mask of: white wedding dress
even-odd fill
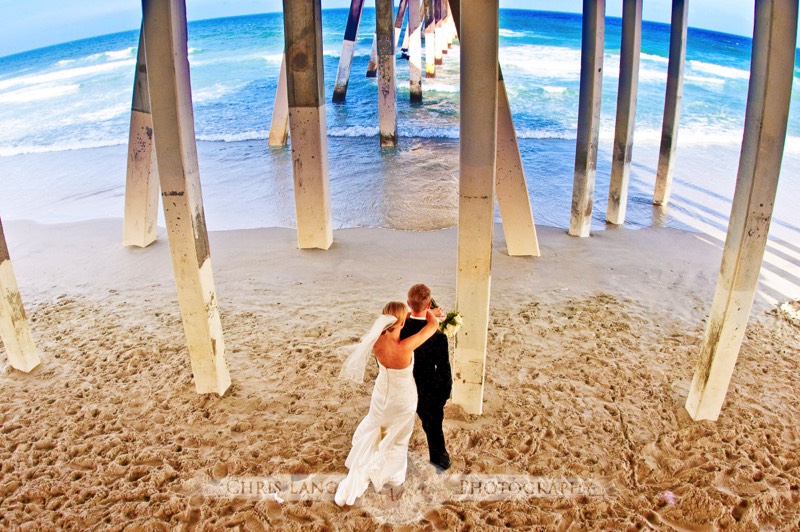
[[[401,485],[406,477],[408,444],[413,430],[417,404],[417,392],[413,373],[414,357],[411,362],[405,369],[388,369],[378,362],[379,372],[374,385],[369,411],[357,428],[352,438],[352,448],[345,463],[349,470],[348,475],[338,486],[335,496],[335,502],[340,506],[351,505],[364,493],[371,481],[376,491],[380,491],[386,483],[393,485]]]

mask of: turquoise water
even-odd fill
[[[127,137],[138,30],[78,41],[0,58],[0,214],[6,219],[22,218],[53,222],[122,215]],[[374,29],[374,10],[366,9],[359,32],[346,104],[330,103],[348,10],[323,11],[325,80],[330,147],[332,203],[336,227],[377,226],[427,231],[456,224],[458,151],[458,46],[451,49],[434,79],[423,79],[424,104],[412,106],[408,100],[408,65],[400,56],[397,61],[399,149],[378,149],[377,81],[364,77]],[[208,226],[213,229],[294,225],[291,164],[287,150],[268,149],[266,142],[283,46],[281,14],[266,14],[189,23],[189,52],[196,126]],[[667,25],[644,22],[631,192],[627,214],[629,226],[668,225],[702,230],[710,214],[694,207],[712,204],[703,195],[719,199],[713,210],[717,225],[726,218],[735,179],[745,111],[751,42],[748,38],[690,29],[689,34],[674,205],[669,211],[655,210],[651,204],[665,89],[669,35]],[[564,228],[568,226],[578,102],[581,20],[579,15],[502,9],[500,54],[537,222]],[[595,229],[603,229],[618,80],[620,19],[607,18],[600,149],[595,210]],[[795,90],[789,122],[789,136],[776,217],[791,228],[800,225],[790,205],[800,201],[797,174],[800,167],[800,111]],[[800,86],[800,68],[796,68],[795,87]]]

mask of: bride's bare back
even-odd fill
[[[389,369],[406,369],[411,363],[413,351],[433,335],[438,327],[438,320],[429,309],[426,314],[426,326],[417,333],[403,340],[398,337],[405,321],[405,316],[402,321],[383,333],[375,344],[373,349],[377,359],[383,366]]]

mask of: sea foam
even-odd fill
[[[88,77],[97,74],[104,73],[124,68],[130,68],[132,73],[135,63],[135,59],[129,59],[89,66],[72,68],[36,74],[26,75],[0,80],[0,91],[19,86],[28,86],[45,83],[54,83],[84,77]]]
[[[21,103],[38,101],[57,98],[70,94],[76,93],[80,87],[78,84],[70,84],[66,85],[44,86],[34,88],[25,88],[3,93],[0,93],[0,103]]]
[[[567,79],[579,79],[581,59],[580,50],[569,49],[555,46],[529,45],[521,45],[512,47],[500,48],[500,61],[505,70],[509,68],[542,78]]]
[[[719,65],[696,60],[690,60],[688,63],[692,71],[709,74],[724,78],[733,79],[749,79],[750,74],[749,70],[747,70]]]

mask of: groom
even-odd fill
[[[444,407],[451,393],[452,381],[447,336],[438,330],[432,337],[415,350],[413,374],[416,382],[418,397],[417,413],[420,419],[427,438],[431,463],[443,470],[450,468],[450,458],[445,446],[442,426],[444,415]],[[415,284],[408,292],[408,304],[411,309],[411,313],[400,333],[401,340],[419,332],[426,325],[425,314],[431,303],[431,291],[425,284]]]

